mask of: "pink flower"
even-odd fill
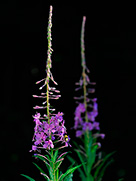
[[[49,124],[46,120],[40,121],[39,118],[40,120],[40,115],[38,112],[34,117],[34,121],[36,125],[35,124],[34,130],[34,134],[33,138],[34,144],[32,150],[36,151],[36,150],[41,148],[48,149],[54,148],[54,144],[53,142],[54,140],[57,141],[57,139],[63,143],[67,146],[69,145],[70,147],[69,140],[70,140],[69,136],[67,141],[64,140],[64,137],[66,133],[65,121],[63,119],[63,113],[60,113],[60,112],[54,116],[53,115],[50,119],[50,123]]]

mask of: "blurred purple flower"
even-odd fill
[[[76,133],[76,137],[78,137],[82,136],[83,132],[79,130],[77,130]]]
[[[89,122],[85,122],[83,125],[82,129],[85,131],[88,130],[90,131],[93,130],[93,124]]]
[[[92,111],[88,112],[90,111],[87,112],[88,122],[85,122],[85,107],[84,103],[79,103],[77,107],[76,107],[74,120],[75,120],[74,128],[76,131],[76,137],[81,137],[87,129],[88,130],[90,131],[95,130],[100,130],[99,123],[100,122],[96,122],[95,119],[98,114],[98,105],[96,101],[97,101],[97,98],[93,98],[95,99],[92,99],[92,104],[89,104],[89,107],[92,108]]]
[[[99,130],[100,130],[99,123],[100,122],[95,122],[93,123],[94,129]]]

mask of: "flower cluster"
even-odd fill
[[[79,105],[76,107],[74,121],[75,119],[74,128],[76,131],[76,137],[79,137],[83,135],[86,131],[87,130],[91,131],[94,130],[100,130],[99,123],[100,122],[96,122],[95,119],[97,117],[98,113],[98,109],[97,98],[90,98],[89,95],[90,93],[94,93],[95,91],[95,89],[93,88],[88,88],[89,85],[93,85],[97,84],[95,82],[91,82],[87,73],[89,73],[89,71],[86,65],[84,60],[83,72],[81,77],[78,83],[76,83],[76,85],[80,86],[75,89],[76,91],[83,90],[83,92],[84,96],[76,97],[74,97],[75,100],[79,100],[75,102]],[[91,112],[90,110],[91,108]]]
[[[67,135],[66,128],[64,125],[65,121],[63,119],[63,113],[57,112],[59,113],[55,115],[50,118],[50,121],[49,125],[47,121],[45,121],[46,117],[46,115],[42,118],[40,113],[36,113],[34,117],[35,126],[34,129],[34,135],[33,137],[34,145],[32,145],[32,150],[35,151],[43,148],[44,149],[51,150],[49,149],[54,148],[54,142],[60,142],[66,144],[62,147],[66,147],[71,144],[69,144],[70,138],[69,139],[69,135],[67,141],[65,138],[66,133]],[[39,120],[42,119],[42,121]]]
[[[78,137],[82,135],[83,135],[86,130],[92,131],[93,129],[98,130],[100,130],[99,123],[100,122],[96,122],[95,119],[95,118],[98,114],[98,108],[97,108],[98,106],[96,102],[97,99],[95,97],[93,100],[93,110],[89,112],[87,112],[87,114],[88,122],[86,122],[84,121],[85,117],[81,115],[85,113],[85,107],[84,103],[79,103],[77,107],[76,106],[75,115],[75,119],[74,117],[75,123],[74,128],[76,131],[76,137]]]

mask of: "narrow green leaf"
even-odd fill
[[[57,164],[59,162],[64,160],[64,158],[62,158],[58,160],[54,163]]]
[[[57,169],[55,174],[56,176],[56,180],[58,180],[59,174],[59,169]]]
[[[36,181],[34,179],[24,174],[20,174],[20,175],[25,177],[26,178],[31,181]]]
[[[86,160],[87,162],[86,168],[87,166],[87,170],[86,174],[89,175],[91,171],[91,170],[96,158],[96,151],[97,147],[93,147],[92,144],[94,143],[93,140],[94,142],[91,131],[87,132],[86,132],[84,139],[85,139],[85,146],[87,158]]]
[[[73,173],[70,174],[64,178],[64,181],[72,181]]]
[[[54,177],[53,173],[53,170],[51,169],[49,169],[50,180],[51,179],[52,181]]]
[[[56,150],[53,157],[53,161],[55,162],[58,154],[58,150]]]
[[[93,164],[95,163],[96,155],[96,149],[92,149],[90,152],[90,154],[88,156],[88,160],[87,165],[88,171],[90,174]]]
[[[55,169],[55,171],[59,168],[62,163],[62,161],[59,162],[58,161]]]
[[[65,152],[61,154],[57,159],[58,161],[61,157],[62,158],[69,152]]]
[[[41,172],[40,174],[44,176],[44,178],[45,176],[47,180],[50,181],[51,181],[47,175]]]
[[[46,176],[46,174],[37,164],[33,162],[33,164],[37,167],[40,172],[41,173],[45,174]],[[47,178],[44,176],[43,174],[44,178]]]
[[[50,162],[50,160],[45,156],[38,154],[34,155],[33,156],[33,157],[38,158],[43,161],[45,162],[46,161]]]
[[[50,163],[51,161],[51,159],[49,155],[45,155],[45,156],[49,161]]]
[[[61,154],[57,159],[55,163],[55,170],[57,170],[60,166],[62,162],[64,159],[63,157],[69,152],[65,152]]]
[[[74,141],[72,141],[73,143],[77,148],[78,149],[79,148],[79,144],[78,144]]]
[[[101,180],[104,174],[106,169],[114,160],[113,159],[109,161],[108,162],[108,163],[104,166],[100,172],[99,176],[98,177],[98,181]]]
[[[44,157],[37,155],[35,155],[35,157],[40,159],[41,160],[45,163],[47,168],[50,169],[51,168],[50,163],[47,162],[44,158]]]
[[[76,170],[78,170],[80,174],[80,178],[82,178],[82,180],[86,180],[86,177],[84,173],[80,167]]]
[[[121,178],[117,181],[121,181],[125,179],[124,178]]]
[[[45,150],[48,154],[51,158],[51,154],[49,150],[48,152],[45,148]]]
[[[86,168],[85,164],[82,163],[85,163],[85,161],[81,155],[79,151],[78,153],[78,150],[75,150],[83,166],[84,171],[86,174]]]
[[[100,170],[103,166],[105,162],[106,162],[108,158],[112,156],[116,151],[110,153],[104,157],[102,162],[96,169],[96,170],[94,174],[94,178],[96,178]]]
[[[80,167],[76,169],[79,171],[80,175],[80,177],[83,179],[81,180],[85,180],[85,178],[86,178],[84,173]],[[77,166],[77,162],[70,156],[67,156],[68,160],[72,163],[70,167],[71,167],[76,163]]]
[[[100,163],[104,160],[101,159],[99,160],[95,163],[95,166],[94,164],[92,169],[94,169],[100,165]]]
[[[67,176],[69,176],[67,175],[73,173],[76,169],[82,166],[84,164],[81,164],[79,165],[69,169],[63,174],[59,177],[58,181],[60,180],[61,181]]]
[[[70,162],[72,163],[70,167],[72,167],[76,162],[72,157],[68,155],[67,157]]]

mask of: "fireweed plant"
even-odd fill
[[[70,166],[70,167],[65,173],[59,172],[59,168],[62,163],[67,152],[61,151],[66,147],[71,146],[69,142],[70,138],[67,134],[65,123],[62,112],[54,113],[52,113],[56,110],[52,108],[50,104],[50,99],[59,99],[60,95],[56,94],[61,92],[55,88],[49,85],[50,81],[54,82],[52,83],[56,85],[58,84],[55,81],[51,72],[52,63],[51,59],[52,49],[51,37],[52,17],[52,11],[53,7],[51,6],[50,5],[49,18],[47,32],[48,45],[47,58],[46,69],[47,77],[35,83],[39,85],[43,81],[43,85],[38,89],[42,90],[46,87],[46,92],[41,92],[40,96],[38,95],[33,95],[33,97],[43,99],[42,106],[35,106],[34,109],[39,110],[46,110],[46,114],[41,115],[41,113],[39,112],[35,112],[37,113],[33,116],[35,124],[34,130],[32,150],[30,150],[30,152],[34,151],[34,157],[38,160],[40,160],[44,162],[47,168],[49,173],[48,174],[41,168],[35,163],[34,164],[38,169],[45,179],[45,180],[52,181],[60,181],[64,180],[65,181],[72,180],[73,174],[73,173],[77,168],[81,166],[82,165],[74,166],[76,167]],[[22,174],[21,175],[32,181],[34,181],[34,179],[26,175]]]
[[[86,16],[83,17],[81,32],[81,59],[82,71],[82,75],[79,81],[79,82],[75,84],[78,86],[75,90],[76,91],[82,91],[83,96],[75,97],[73,98],[75,99],[77,104],[78,104],[75,110],[74,125],[73,129],[74,128],[76,136],[79,140],[81,144],[81,145],[76,143],[78,142],[73,142],[76,148],[75,150],[81,163],[87,163],[82,166],[83,167],[78,168],[79,173],[80,171],[80,176],[82,181],[101,181],[104,174],[105,170],[110,163],[113,162],[113,158],[108,161],[107,161],[109,157],[113,154],[113,152],[107,155],[103,158],[102,159],[101,152],[98,152],[101,146],[101,143],[97,140],[101,139],[99,138],[104,139],[105,135],[106,134],[100,133],[100,127],[99,122],[95,121],[96,116],[97,117],[98,113],[98,109],[97,98],[90,98],[90,93],[94,93],[96,89],[92,88],[96,83],[95,82],[91,82],[88,75],[89,71],[89,70],[86,65],[85,56],[85,48],[84,37]],[[72,162],[74,162],[74,158],[68,156],[68,159]]]

